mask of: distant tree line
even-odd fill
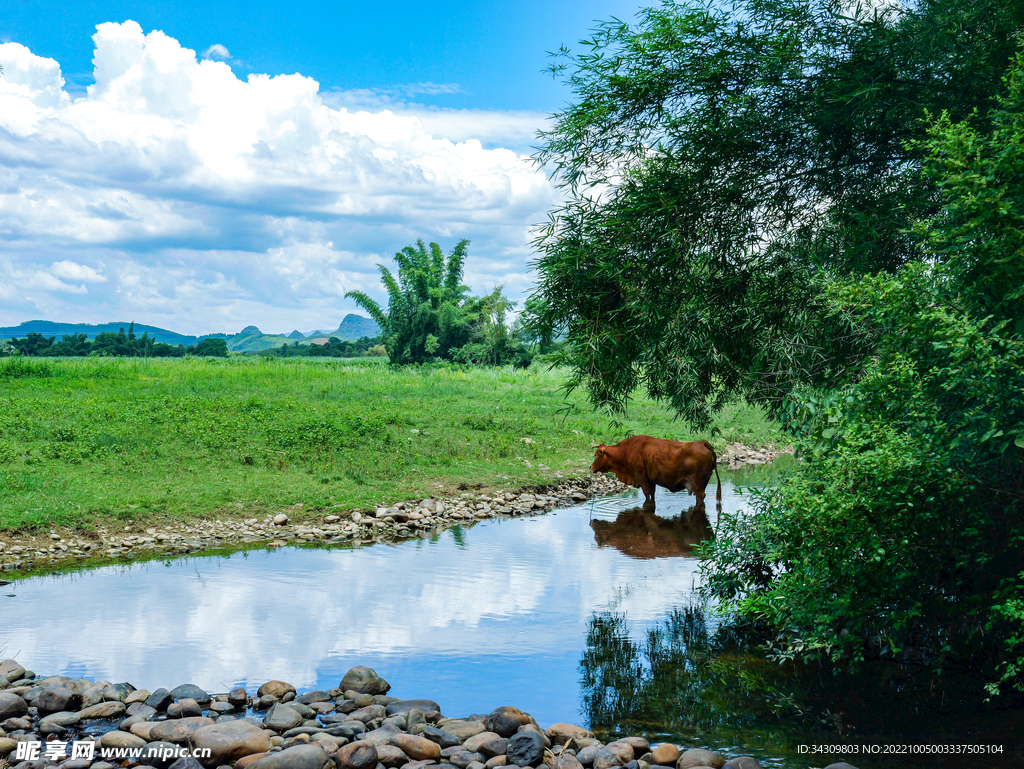
[[[228,357],[227,343],[224,339],[207,338],[189,346],[168,344],[154,340],[146,332],[139,338],[134,332],[134,323],[131,323],[127,332],[122,328],[117,332],[102,332],[91,340],[83,333],[64,335],[59,343],[55,337],[47,337],[37,332],[29,332],[25,338],[12,339],[0,346],[0,356],[10,354],[38,357],[181,357],[187,355]]]
[[[385,357],[387,353],[382,343],[381,337],[363,337],[354,341],[342,340],[336,337],[329,337],[326,343],[320,344],[295,342],[290,345],[285,343],[278,347],[260,351],[259,355],[270,357],[336,357],[340,358],[363,357]]]

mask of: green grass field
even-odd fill
[[[615,443],[631,431],[684,440],[697,438],[657,403],[639,398],[619,425],[592,410],[581,393],[564,398],[562,372],[539,369],[394,369],[378,361],[326,359],[11,359],[0,360],[0,530],[36,530],[50,525],[86,529],[112,519],[135,522],[228,513],[242,516],[302,503],[307,511],[336,504],[357,507],[481,486],[513,487],[554,482],[556,474],[582,475],[592,458],[592,442]],[[782,435],[754,409],[737,404],[719,415],[717,442],[739,441],[756,446],[782,442]]]

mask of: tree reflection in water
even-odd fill
[[[593,730],[609,737],[630,734],[658,735],[720,747],[746,746],[751,756],[791,753],[792,717],[800,719],[808,714],[789,692],[789,673],[778,665],[745,651],[732,629],[710,627],[701,608],[692,606],[676,610],[658,626],[648,631],[642,643],[630,638],[624,614],[594,614],[589,623],[586,645],[581,662],[583,709]]]
[[[871,666],[862,675],[837,677],[817,667],[782,665],[763,658],[735,627],[711,623],[700,605],[677,609],[638,640],[631,638],[625,614],[597,613],[590,620],[581,664],[581,709],[591,729],[604,740],[632,734],[708,747],[729,755],[751,755],[767,767],[807,767],[807,757],[798,753],[798,744],[929,744],[946,743],[1003,744],[1004,753],[986,756],[986,768],[1024,766],[1024,710],[1008,699],[999,709],[962,698],[968,682],[950,681],[945,692],[937,691],[927,671],[889,665]],[[859,757],[860,769],[881,769],[967,765],[935,763],[935,756],[924,753],[915,756]]]

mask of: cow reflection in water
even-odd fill
[[[663,518],[644,508],[635,508],[621,512],[614,521],[592,520],[590,524],[595,534],[596,541],[599,547],[611,546],[628,556],[640,559],[647,559],[663,557],[693,557],[696,544],[714,538],[714,531],[703,509],[695,506],[678,517],[669,519]]]

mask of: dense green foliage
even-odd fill
[[[742,394],[777,413],[788,393],[801,386],[835,387],[855,376],[870,349],[828,302],[825,285],[836,277],[894,270],[924,257],[921,241],[910,232],[915,223],[936,213],[936,184],[922,173],[927,110],[963,121],[977,108],[982,129],[1014,47],[1020,11],[1005,0],[925,0],[912,4],[853,5],[832,0],[750,0],[735,5],[670,3],[643,11],[635,27],[615,20],[599,26],[582,54],[565,52],[553,69],[564,73],[576,99],[556,117],[538,154],[568,197],[538,238],[540,283],[534,326],[567,333],[574,385],[585,385],[595,403],[621,409],[639,386],[669,403],[696,426],[705,425],[719,406]]]
[[[931,264],[908,265],[895,273],[831,283],[828,296],[832,313],[845,319],[873,352],[856,377],[843,387],[794,393],[785,410],[791,428],[804,437],[804,469],[758,502],[758,515],[730,520],[711,550],[710,590],[745,615],[764,622],[775,631],[774,649],[782,657],[823,658],[853,667],[868,659],[889,658],[931,665],[936,671],[959,666],[986,671],[992,693],[1005,683],[1024,690],[1024,341],[1020,314],[1024,289],[1024,168],[1024,59],[1018,57],[1006,80],[1005,93],[981,127],[939,115],[922,147],[929,155],[925,172],[938,189],[939,212],[915,227],[930,250]]]
[[[93,521],[119,518],[135,520],[237,514],[244,517],[298,503],[306,505],[292,517],[317,516],[316,509],[336,504],[358,507],[441,493],[457,493],[458,485],[518,487],[585,473],[593,455],[591,442],[615,442],[628,430],[690,439],[664,407],[642,398],[630,418],[614,428],[579,398],[566,399],[561,389],[565,371],[453,366],[391,367],[381,358],[239,358],[134,359],[121,358],[42,359],[17,356],[0,360],[0,528],[11,529],[93,525]],[[756,409],[736,406],[721,414],[718,423],[725,437],[757,446],[780,441],[781,433]]]
[[[529,365],[532,356],[521,341],[511,333],[505,322],[506,313],[514,305],[503,295],[500,286],[485,297],[468,297],[468,287],[461,284],[469,240],[461,240],[446,257],[437,243],[430,243],[429,250],[421,239],[415,247],[408,246],[394,256],[399,266],[397,279],[383,264],[379,268],[389,299],[387,313],[364,292],[349,292],[346,296],[354,299],[380,326],[386,350],[392,363],[401,364],[445,361],[491,365]]]
[[[329,337],[326,343],[320,344],[294,342],[290,345],[286,344],[259,352],[263,356],[286,357],[331,357],[340,358],[365,357],[384,357],[386,353],[380,337],[363,337],[354,341],[347,341],[334,337]]]
[[[228,357],[228,349],[225,340],[217,338],[200,339],[194,346],[174,345],[156,341],[149,337],[148,332],[138,338],[131,323],[127,333],[123,328],[116,332],[100,332],[92,341],[83,333],[64,336],[59,343],[54,337],[45,337],[42,333],[30,332],[24,338],[8,340],[6,349],[0,348],[0,355],[9,354],[43,357],[181,357],[188,355]]]

